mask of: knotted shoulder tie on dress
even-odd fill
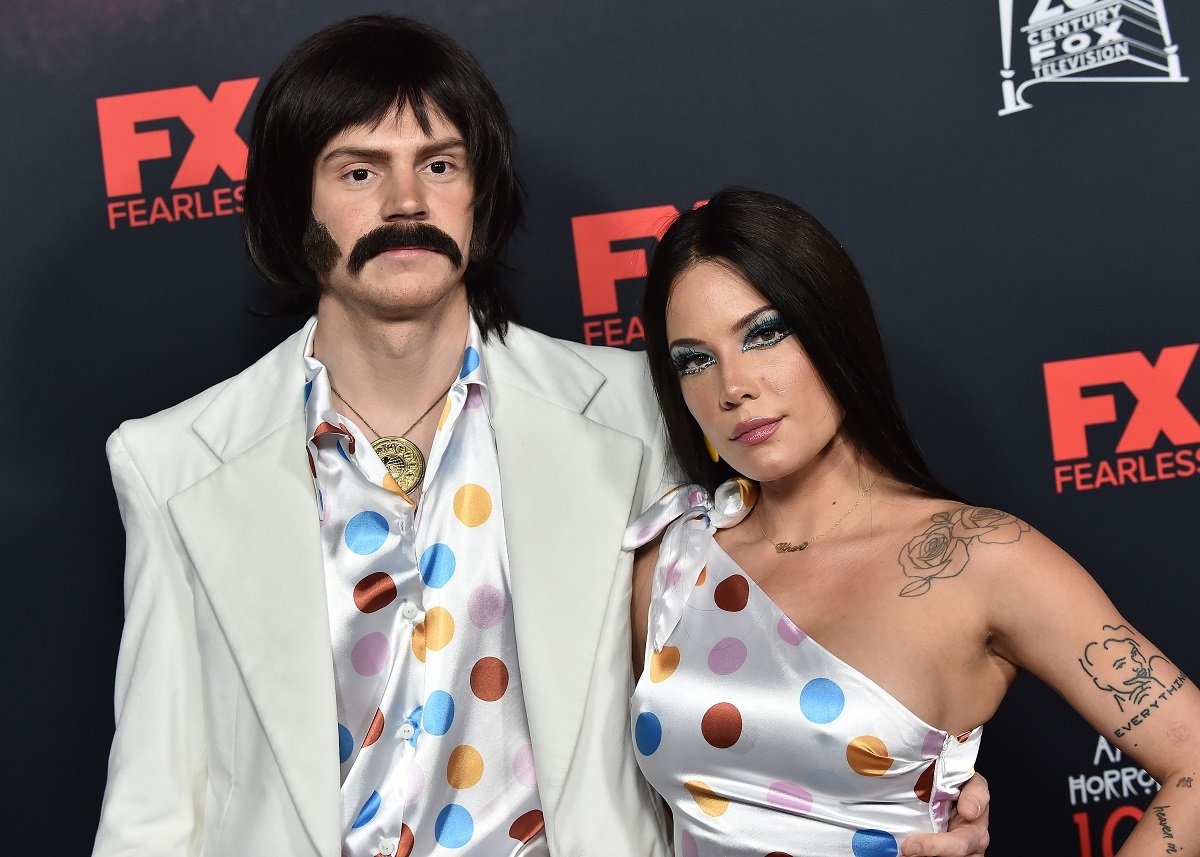
[[[655,651],[660,651],[682,616],[687,600],[707,562],[711,541],[709,537],[714,530],[735,526],[749,514],[758,497],[757,485],[748,479],[737,477],[722,483],[711,496],[706,489],[696,484],[678,486],[653,504],[626,529],[622,547],[630,551],[651,542],[662,532],[652,593],[648,631]]]

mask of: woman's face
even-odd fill
[[[718,453],[738,472],[762,483],[792,475],[813,461],[838,435],[843,414],[780,313],[745,279],[721,263],[706,261],[689,268],[675,281],[666,309],[666,329],[671,359],[677,373],[685,404]]]

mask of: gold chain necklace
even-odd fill
[[[453,385],[453,380],[448,388],[403,432],[399,435],[384,436],[372,427],[347,399],[330,383],[330,389],[376,437],[371,446],[400,488],[407,494],[416,489],[423,481],[426,464],[425,459],[419,448],[405,437],[411,431],[443,400]]]
[[[773,545],[777,553],[786,553],[803,551],[815,542],[831,534],[848,516],[854,512],[864,498],[871,490],[882,472],[882,468],[861,492],[850,508],[825,531],[798,544],[787,541],[776,542],[766,533],[761,508],[756,509],[759,513],[756,517],[760,531],[764,539]]]

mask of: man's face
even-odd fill
[[[462,135],[443,115],[430,109],[431,132],[426,135],[408,108],[390,116],[376,127],[354,126],[331,138],[314,163],[312,203],[313,220],[305,237],[305,254],[324,285],[321,303],[336,302],[347,312],[391,320],[420,318],[465,295],[463,276],[470,253],[473,222],[474,184]]]

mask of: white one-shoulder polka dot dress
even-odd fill
[[[672,809],[677,857],[824,857],[894,857],[907,834],[943,830],[960,785],[972,775],[982,728],[957,737],[927,725],[869,678],[830,653],[799,629],[718,545],[714,533],[743,519],[753,504],[753,486],[738,479],[721,485],[713,497],[697,486],[685,486],[666,496],[628,529],[627,548],[646,543],[665,528],[652,590],[646,664],[631,701],[631,725],[642,772]]]

